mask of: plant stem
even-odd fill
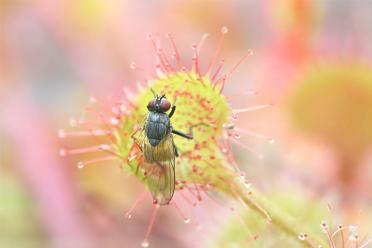
[[[246,190],[242,190],[237,192],[240,199],[252,210],[282,231],[296,240],[307,247],[314,248],[314,243],[321,246],[325,248],[329,246],[328,245],[325,239],[319,236],[320,235],[309,230],[303,230],[303,225],[297,222],[295,218],[278,207],[274,205],[260,193],[255,190],[250,190],[248,194]],[[309,238],[304,240],[299,240],[298,236],[301,232],[306,233]]]

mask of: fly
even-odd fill
[[[139,147],[143,154],[144,160],[143,168],[145,169],[146,178],[148,187],[151,192],[154,204],[164,205],[169,203],[173,196],[175,188],[175,159],[179,154],[173,139],[173,134],[180,136],[187,139],[193,139],[192,128],[201,124],[191,126],[188,135],[172,128],[170,119],[174,114],[176,109],[176,105],[171,106],[165,95],[158,96],[153,90],[154,98],[147,104],[148,113],[141,129],[137,130],[132,136],[135,142]],[[169,114],[165,113],[170,110]]]

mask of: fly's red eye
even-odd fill
[[[148,103],[147,108],[149,110],[151,110],[155,108],[155,100],[152,100]]]
[[[164,97],[161,101],[160,106],[161,111],[165,112],[169,110],[171,106],[170,102],[166,99]]]

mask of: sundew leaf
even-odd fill
[[[176,176],[177,180],[201,184],[210,184],[220,188],[224,192],[230,185],[222,186],[220,177],[225,178],[228,173],[233,173],[230,168],[226,166],[226,159],[219,146],[219,141],[221,138],[223,130],[223,126],[227,121],[230,113],[230,109],[224,96],[220,94],[219,89],[215,87],[206,76],[202,81],[195,74],[179,73],[174,75],[170,75],[150,82],[148,88],[139,93],[138,99],[133,101],[134,107],[129,115],[115,134],[117,141],[116,148],[118,153],[124,157],[128,156],[129,147],[133,145],[133,140],[121,134],[128,130],[135,132],[135,127],[140,128],[148,111],[146,108],[147,104],[153,97],[152,89],[160,95],[165,94],[168,99],[172,102],[176,102],[177,109],[171,122],[174,129],[187,133],[192,125],[204,123],[206,125],[201,125],[193,129],[194,135],[194,140],[188,140],[174,135],[175,143],[179,150],[180,155],[176,162]],[[143,171],[138,170],[138,160],[132,162],[130,168],[135,175],[142,181],[146,182]]]

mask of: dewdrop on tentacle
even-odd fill
[[[159,191],[159,184],[154,182],[154,175],[163,175],[162,170],[144,155],[143,147],[136,142],[139,138],[136,132],[142,128],[149,111],[146,107],[156,92],[159,97],[164,96],[176,110],[170,120],[173,130],[177,130],[188,135],[193,135],[193,139],[183,139],[177,135],[173,135],[173,142],[179,153],[174,162],[175,177],[174,182],[167,178],[161,178],[163,183],[174,183],[175,196],[169,194],[169,206],[177,210],[186,224],[193,220],[182,215],[176,204],[172,204],[175,197],[192,206],[198,205],[212,191],[217,191],[231,198],[240,200],[248,195],[249,184],[240,178],[240,172],[232,155],[231,142],[262,157],[262,154],[256,152],[240,139],[241,135],[271,139],[264,136],[237,126],[231,121],[248,112],[270,107],[270,104],[234,109],[229,104],[227,97],[223,93],[231,76],[238,67],[253,53],[250,49],[246,52],[236,65],[224,72],[224,59],[220,58],[220,54],[224,37],[227,33],[227,27],[222,27],[220,34],[220,39],[215,50],[206,66],[200,66],[200,52],[206,41],[207,35],[203,35],[199,42],[192,44],[191,48],[192,56],[190,69],[187,65],[191,62],[184,61],[176,45],[175,39],[172,34],[166,35],[166,39],[169,43],[171,50],[170,55],[166,54],[160,45],[160,39],[151,35],[146,36],[155,52],[155,67],[157,76],[147,81],[147,85],[138,86],[138,92],[131,92],[127,88],[123,88],[123,96],[119,99],[115,99],[109,104],[105,103],[96,97],[91,97],[91,105],[86,108],[84,117],[77,122],[77,126],[84,130],[74,131],[63,130],[59,132],[59,138],[91,137],[91,139],[101,143],[91,147],[68,149],[61,150],[61,155],[69,155],[78,156],[85,153],[95,153],[101,156],[87,161],[80,161],[77,166],[87,168],[87,165],[102,163],[108,160],[117,160],[121,162],[124,170],[138,178],[154,196],[154,210],[142,247],[149,246],[148,238],[155,222],[161,199],[157,198],[155,193]],[[126,215],[128,219],[133,217],[134,207]],[[138,69],[138,65],[133,62],[128,66],[132,69]],[[266,215],[270,219],[263,209],[256,207]]]
[[[301,241],[302,239],[302,241],[307,239],[307,234],[305,233],[300,233],[298,237]]]

